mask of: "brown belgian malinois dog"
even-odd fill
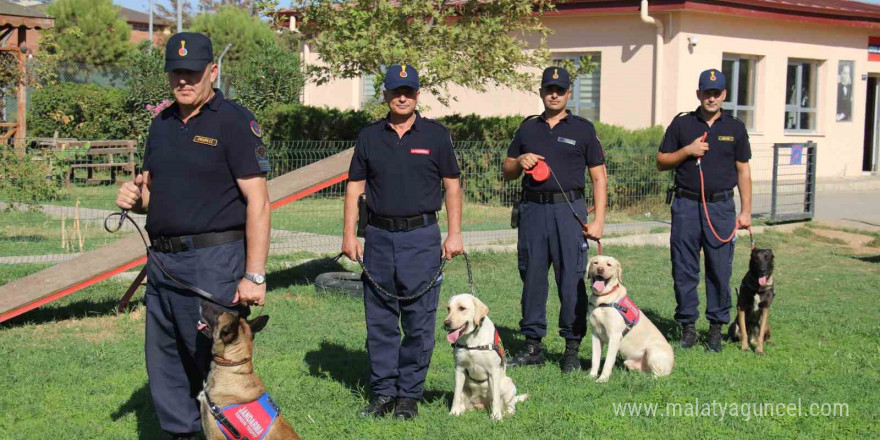
[[[268,395],[262,381],[254,371],[252,356],[254,334],[263,329],[268,321],[269,316],[263,315],[249,321],[241,317],[239,313],[225,311],[212,303],[204,301],[201,307],[200,331],[213,339],[212,353],[213,357],[204,390],[199,396],[202,425],[204,434],[208,440],[299,440],[300,438],[287,421],[282,417],[278,408]]]

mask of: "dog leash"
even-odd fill
[[[110,233],[114,233],[120,230],[127,218],[133,224],[143,241],[148,255],[165,276],[183,288],[193,292],[206,300],[227,308],[237,308],[241,303],[226,304],[210,293],[198,287],[178,279],[169,273],[153,252],[148,242],[144,233],[140,227],[128,214],[128,210],[123,209],[121,212],[109,214],[104,221],[104,228]],[[115,228],[111,228],[109,221],[113,216],[119,216],[119,221]]]
[[[564,198],[572,213],[584,230],[586,227],[586,223],[579,216],[574,209],[571,201],[569,198],[567,193],[563,188],[557,177],[548,164],[544,160],[539,160],[535,167],[531,170],[523,170],[528,174],[532,174],[533,179],[540,182],[545,180],[548,178],[548,174],[552,176]],[[602,245],[600,239],[596,239],[598,255],[603,255]],[[595,210],[595,205],[587,210],[587,215]],[[540,167],[546,168],[546,171],[534,169],[540,166]]]
[[[442,259],[439,267],[432,277],[429,284],[414,295],[403,297],[392,294],[377,283],[366,267],[362,258],[358,255],[356,260],[362,269],[363,273],[371,285],[380,293],[389,298],[399,301],[407,301],[417,299],[425,294],[436,285],[445,266],[449,259]],[[468,254],[466,252],[462,254],[466,262],[469,288],[471,294],[475,295],[475,289],[473,279],[472,269]],[[335,262],[345,254],[340,252],[334,259]]]
[[[718,241],[722,243],[728,243],[735,237],[736,233],[741,227],[741,225],[738,218],[736,219],[734,228],[729,237],[724,239],[717,233],[711,220],[706,202],[705,191],[704,175],[701,163],[702,157],[698,157],[696,163],[699,173],[701,198],[704,212],[711,232]],[[747,227],[750,237],[750,246],[751,250],[755,250],[755,242],[751,227]],[[700,142],[705,142],[708,132],[704,132]]]

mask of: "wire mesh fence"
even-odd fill
[[[115,201],[118,185],[127,180],[140,168],[143,147],[130,141],[83,142],[58,139],[28,139],[18,145],[26,154],[19,158],[9,146],[4,157],[6,183],[0,195],[0,264],[32,262],[54,263],[102,246],[134,231],[129,225],[112,235],[103,230],[104,217],[117,210]],[[514,243],[517,232],[510,227],[511,204],[520,196],[519,182],[503,180],[502,167],[507,148],[506,142],[456,142],[455,149],[460,166],[464,203],[462,227],[466,244]],[[655,167],[656,147],[638,148],[607,148],[606,153],[609,205],[606,221],[606,235],[653,231],[668,225],[669,211],[664,202],[665,194],[672,181],[672,173],[659,173]],[[272,211],[271,253],[306,251],[321,253],[337,252],[341,245],[344,181]],[[298,169],[355,146],[353,141],[276,141],[267,146],[273,168],[269,175],[270,179]],[[753,182],[753,213],[757,216],[769,215],[773,164],[772,144],[755,144],[753,148],[752,170]],[[21,177],[25,168],[37,170],[28,174],[33,181],[29,184]],[[587,176],[587,204],[592,206],[592,194]],[[446,228],[445,209],[440,213],[442,229]],[[134,216],[143,226],[144,216]]]

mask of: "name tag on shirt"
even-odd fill
[[[428,155],[430,154],[430,150],[428,149],[419,149],[413,148],[415,149],[411,149],[410,152],[411,154]]]
[[[734,142],[735,140],[736,139],[732,136],[718,136],[718,141],[725,142]]]
[[[193,140],[193,142],[202,144],[214,147],[218,145],[218,140],[216,139],[210,138],[203,136],[195,136]]]
[[[570,139],[563,137],[558,137],[557,141],[572,145],[576,145],[576,141],[572,139]]]

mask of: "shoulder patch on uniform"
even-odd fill
[[[691,113],[692,112],[684,111],[686,112],[681,112],[678,114],[677,114],[675,118],[681,117],[687,115]]]
[[[591,123],[593,123],[586,118],[585,118],[579,115],[573,114],[573,113],[569,115],[575,119]]]
[[[255,120],[251,120],[249,124],[250,129],[255,136],[259,138],[260,136],[261,138],[263,133],[259,124]]]
[[[540,117],[540,115],[530,115],[521,121],[521,125],[526,122],[536,118]]]
[[[258,145],[255,149],[255,155],[257,163],[261,172],[270,172],[271,168],[268,158],[268,153],[266,147],[263,145]]]

